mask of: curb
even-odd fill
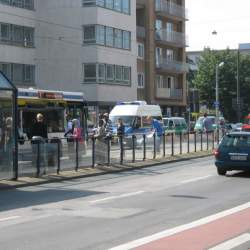
[[[137,169],[141,169],[160,165],[173,163],[186,161],[194,159],[204,158],[214,155],[211,153],[209,153],[205,155],[200,155],[196,156],[179,158],[160,162],[154,162],[139,166],[127,166],[126,168],[120,169],[103,169],[99,172],[95,173],[89,173],[85,174],[83,173],[78,175],[72,176],[71,176],[49,175],[44,177],[41,177],[40,180],[39,179],[34,177],[37,181],[33,182],[20,183],[12,184],[5,183],[1,183],[1,180],[0,183],[0,191],[3,190],[7,190],[26,187],[39,185],[51,183],[56,183],[64,181],[78,179],[83,178],[92,177],[109,174],[114,173],[119,173],[133,170]],[[113,165],[115,167],[120,166],[122,165]]]

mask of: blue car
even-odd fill
[[[245,171],[250,170],[250,132],[232,132],[225,135],[219,144],[218,148],[214,151],[215,159],[215,164],[217,168],[217,171],[219,175],[225,175],[227,171],[237,170],[241,170]]]

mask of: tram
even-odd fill
[[[42,113],[45,119],[46,124],[48,129],[48,138],[58,137],[60,138],[64,136],[65,130],[67,126],[66,118],[69,113],[72,119],[78,119],[81,127],[83,128],[84,134],[87,137],[87,122],[88,112],[87,103],[84,97],[84,94],[80,92],[73,92],[57,91],[47,90],[18,88],[18,127],[21,134],[30,139],[30,135],[32,126],[35,120],[37,113]]]

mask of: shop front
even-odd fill
[[[17,90],[13,84],[4,76],[2,72],[0,72],[0,179],[9,179],[16,178],[17,168],[17,130],[16,126],[17,122]]]

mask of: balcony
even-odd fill
[[[157,14],[165,16],[166,15],[170,16],[177,17],[177,19],[181,19],[183,20],[187,19],[187,11],[184,7],[165,0],[155,0],[155,9],[157,13]]]
[[[140,38],[144,39],[146,35],[146,32],[144,27],[142,26],[137,26],[136,30],[137,32],[137,37]]]
[[[167,43],[174,45],[174,46],[183,47],[187,46],[187,39],[184,33],[172,31],[162,30],[157,30],[155,34],[155,39],[160,42]]]
[[[156,93],[157,97],[160,98],[165,98],[178,99],[182,99],[183,97],[183,89],[166,88],[157,88]]]
[[[184,73],[188,72],[188,64],[181,62],[162,57],[160,57],[156,59],[156,68],[161,71],[167,71],[173,73]]]

